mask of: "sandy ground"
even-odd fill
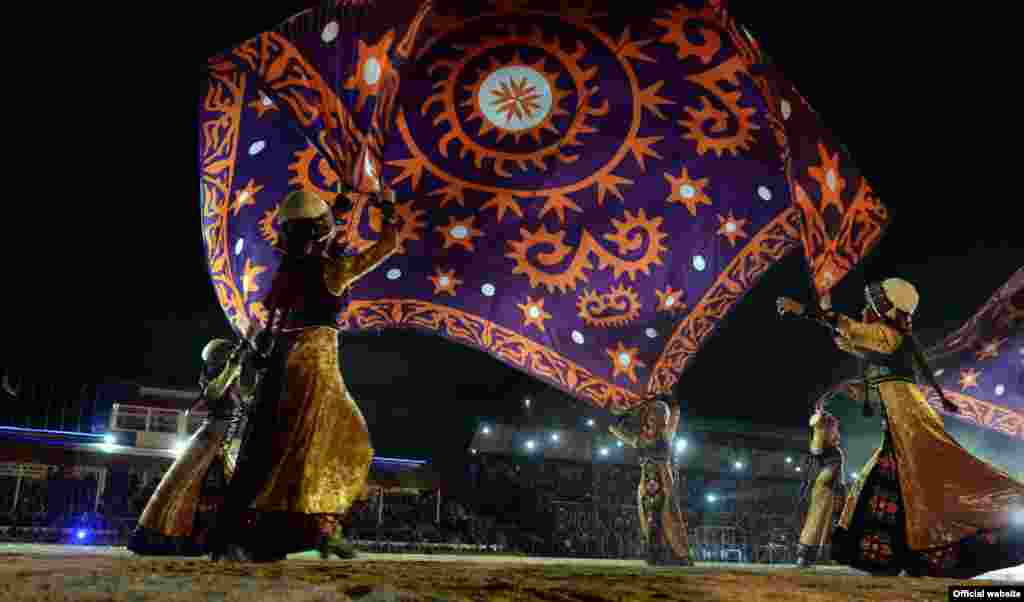
[[[872,578],[845,568],[829,566],[800,571],[789,565],[755,565],[700,563],[694,568],[650,568],[637,561],[596,560],[494,556],[363,554],[355,561],[322,561],[313,554],[296,555],[273,565],[245,565],[184,558],[139,558],[123,548],[0,543],[0,602],[79,600],[138,602],[149,600],[200,600],[254,602],[272,601],[449,602],[459,601],[530,602],[762,601],[809,602],[838,600],[933,601],[947,600],[947,587],[963,582],[936,579]],[[985,583],[1024,584],[1024,566],[985,575],[985,581],[971,581],[971,586]]]

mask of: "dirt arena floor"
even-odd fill
[[[273,565],[246,565],[210,562],[206,559],[136,557],[123,548],[64,545],[0,544],[0,602],[83,600],[133,602],[153,600],[239,602],[353,601],[358,602],[536,602],[759,601],[802,602],[862,600],[896,602],[947,600],[947,587],[963,582],[936,579],[874,578],[843,568],[829,566],[800,571],[791,565],[750,565],[730,563],[700,563],[694,568],[649,568],[639,561],[446,555],[362,554],[359,559],[322,561],[313,554],[296,555]],[[987,575],[968,584],[1024,585],[1024,566]]]

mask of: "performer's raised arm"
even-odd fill
[[[370,248],[357,255],[338,258],[328,263],[326,267],[324,276],[326,286],[332,294],[340,296],[346,289],[363,276],[377,267],[397,251],[398,239],[398,230],[396,221],[394,217],[394,193],[390,190],[389,201],[381,207],[384,229],[380,239]]]
[[[203,389],[205,401],[208,405],[223,398],[229,388],[240,376],[244,362],[243,349],[224,339],[214,339],[203,349],[202,356],[205,366],[200,378],[200,385]]]
[[[816,308],[807,308],[802,304],[791,299],[783,297],[778,299],[777,306],[780,315],[790,314],[812,320],[827,327],[837,335],[837,345],[844,351],[857,355],[860,350],[889,354],[899,348],[902,338],[900,333],[882,321],[859,321],[830,310],[820,310]]]

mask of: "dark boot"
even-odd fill
[[[659,559],[659,552],[657,544],[652,539],[646,543],[646,554],[645,563],[651,566],[657,566]]]
[[[321,559],[328,560],[332,554],[344,560],[357,558],[358,554],[354,545],[344,538],[340,530],[332,536],[323,538],[318,548]]]
[[[798,544],[797,555],[797,561],[796,563],[799,568],[807,568],[813,565],[817,557],[818,548],[815,546],[810,546],[802,544]]]
[[[647,564],[653,566],[663,566],[670,563],[671,559],[671,552],[664,543],[653,537],[651,542],[648,546],[647,560]]]

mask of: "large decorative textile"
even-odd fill
[[[581,3],[518,0],[430,2],[329,2],[210,60],[208,81],[199,100],[203,230],[210,271],[221,304],[237,330],[265,319],[264,295],[281,259],[271,246],[276,239],[275,205],[290,189],[314,190],[333,205],[352,253],[367,248],[380,235],[380,214],[364,194],[382,185],[396,189],[401,230],[398,253],[352,288],[351,301],[338,320],[342,329],[416,328],[474,347],[596,406],[622,412],[650,393],[668,392],[717,325],[769,267],[802,245],[821,293],[837,283],[875,244],[888,217],[850,160],[810,107],[718,2]]]

